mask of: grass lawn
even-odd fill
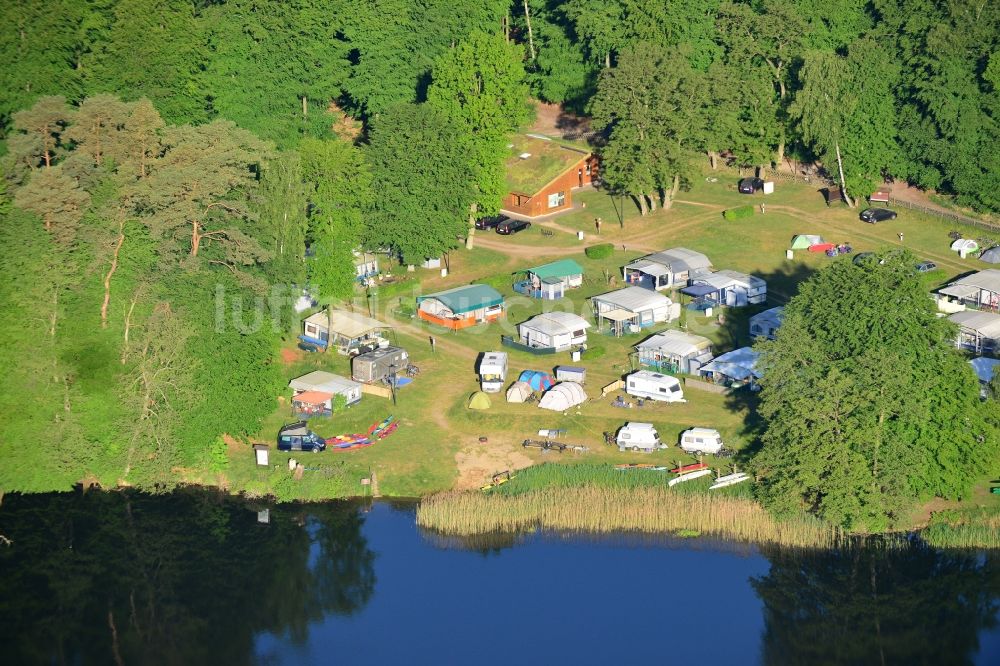
[[[421,372],[412,384],[400,390],[396,407],[387,399],[366,394],[361,403],[328,419],[314,419],[310,426],[323,436],[363,431],[392,413],[402,426],[388,438],[364,450],[298,455],[308,468],[302,481],[288,483],[287,454],[271,453],[277,469],[258,471],[248,449],[233,449],[226,477],[231,487],[252,493],[275,492],[283,499],[311,499],[363,493],[359,480],[375,470],[383,495],[415,496],[452,487],[463,471],[458,459],[481,450],[562,464],[691,461],[677,447],[651,454],[622,453],[604,445],[602,433],[615,430],[628,420],[653,422],[666,442],[677,442],[681,431],[694,425],[718,428],[730,448],[745,447],[754,441],[752,395],[743,392],[727,396],[686,389],[687,404],[654,404],[631,410],[610,407],[614,394],[600,399],[600,388],[633,370],[632,345],[666,327],[681,327],[712,339],[718,354],[749,343],[748,316],[794,296],[799,282],[833,261],[850,261],[797,250],[790,260],[785,255],[794,234],[819,234],[830,242],[847,242],[858,252],[900,245],[899,232],[918,257],[936,262],[939,269],[927,275],[929,289],[954,276],[989,266],[973,258],[963,260],[949,250],[951,222],[901,209],[898,220],[872,225],[859,222],[857,212],[844,206],[828,208],[814,185],[779,183],[774,195],[739,195],[734,174],[721,171],[713,175],[719,181],[697,180],[671,207],[642,218],[630,200],[624,201],[624,227],[618,226],[616,208],[621,202],[591,188],[573,194],[585,206],[546,221],[555,233],[542,236],[539,226],[505,239],[488,233],[489,246],[454,250],[448,258],[449,275],[442,278],[438,269],[394,270],[415,279],[397,289],[386,286],[368,303],[360,292],[355,307],[394,325],[397,342],[407,349]],[[725,323],[688,310],[679,321],[617,338],[591,331],[588,345],[605,351],[598,357],[571,364],[569,352],[539,357],[500,346],[500,335],[516,335],[517,324],[544,310],[568,310],[591,319],[589,297],[621,286],[621,266],[643,254],[679,245],[708,254],[716,269],[729,268],[759,275],[769,283],[768,304],[725,311]],[[508,385],[522,369],[551,371],[558,364],[581,365],[587,369],[586,391],[592,400],[562,415],[531,405],[506,403],[501,393],[493,395],[489,411],[467,410],[468,397],[478,389],[475,367],[478,353],[505,349],[509,354]],[[401,301],[412,303],[414,296],[466,284],[474,280],[492,283],[507,297],[508,315],[505,321],[452,332],[395,314]],[[510,278],[515,271],[561,258],[572,258],[585,269],[585,285],[558,302],[534,300],[513,293]],[[543,428],[566,428],[565,442],[589,446],[584,454],[520,451],[520,442]],[[349,359],[332,354],[308,354],[283,368],[288,379],[318,368],[350,376]],[[292,420],[285,394],[255,440],[272,443],[280,424]],[[599,261],[586,258],[583,247],[599,242],[611,242],[619,246],[611,258]],[[725,221],[720,214],[725,208],[754,203],[756,215],[740,221]],[[605,220],[600,238],[593,234],[596,215]],[[430,351],[428,335],[438,339],[437,354]],[[484,478],[498,469],[472,470]],[[587,236],[581,244],[574,231],[583,230]],[[717,462],[725,472],[730,462]]]

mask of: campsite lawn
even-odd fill
[[[676,447],[651,454],[622,453],[603,444],[603,432],[613,432],[627,420],[654,422],[664,441],[675,443],[684,428],[699,426],[718,428],[729,446],[738,449],[754,443],[753,395],[744,391],[727,396],[686,388],[687,404],[653,404],[629,410],[610,406],[615,394],[600,398],[600,388],[636,368],[632,346],[655,331],[681,327],[714,340],[717,354],[750,343],[747,320],[752,313],[788,301],[802,280],[832,262],[852,259],[798,251],[788,260],[785,253],[795,234],[818,234],[830,242],[851,244],[855,253],[900,245],[900,240],[920,258],[937,262],[939,270],[927,275],[929,289],[961,273],[988,267],[976,258],[960,259],[948,249],[953,223],[903,209],[897,220],[870,226],[858,220],[858,209],[826,206],[815,185],[779,183],[773,196],[745,196],[735,192],[736,174],[720,170],[715,183],[700,179],[670,209],[642,218],[626,198],[624,229],[618,226],[612,198],[596,190],[579,191],[574,198],[588,205],[534,226],[530,231],[506,238],[480,232],[475,250],[456,249],[449,255],[449,276],[441,277],[439,270],[394,268],[394,273],[414,279],[369,301],[360,291],[354,307],[394,326],[396,340],[422,370],[414,382],[398,391],[398,404],[373,395],[330,419],[313,419],[310,426],[323,436],[366,431],[369,425],[393,414],[402,424],[394,434],[371,447],[354,451],[296,455],[308,467],[301,482],[288,483],[287,454],[272,453],[273,470],[255,469],[249,449],[232,449],[226,479],[231,488],[254,494],[273,492],[283,499],[313,499],[365,493],[359,479],[376,471],[382,495],[416,496],[451,488],[463,473],[489,477],[508,455],[520,454],[521,461],[565,463],[670,462],[691,460]],[[516,336],[517,324],[544,310],[569,310],[592,320],[588,297],[621,287],[621,266],[645,254],[678,245],[706,253],[716,269],[729,268],[760,275],[768,282],[768,304],[725,311],[724,322],[687,309],[679,320],[619,338],[591,331],[588,343],[592,356],[574,364],[568,352],[540,357],[500,346],[500,335]],[[550,372],[557,365],[581,365],[587,369],[586,388],[590,401],[564,414],[542,410],[531,404],[507,404],[502,393],[491,395],[492,407],[484,412],[467,409],[468,397],[478,389],[475,367],[478,353],[500,349],[509,352],[508,386],[525,368]],[[398,314],[400,305],[413,305],[414,296],[475,281],[493,284],[507,297],[508,313],[506,320],[453,333]],[[584,286],[558,302],[533,300],[512,292],[513,273],[560,258],[572,258],[585,269]],[[282,368],[287,380],[318,368],[350,376],[349,359],[332,354],[304,354]],[[588,453],[547,453],[520,449],[520,441],[549,429],[566,428],[565,442],[589,446]],[[278,427],[292,419],[285,394],[255,440],[273,444]],[[608,241],[618,246],[610,259],[598,261],[585,257],[585,246]],[[502,454],[474,469],[461,469],[460,456],[488,450]],[[730,222],[720,216],[723,209],[749,203],[756,205],[754,217]],[[599,215],[604,221],[600,238],[594,236],[593,219]],[[978,229],[963,229],[972,238],[984,236]],[[429,336],[437,339],[437,353],[430,353]],[[539,232],[546,223],[555,231],[550,237]],[[587,234],[583,243],[574,236],[577,229]]]

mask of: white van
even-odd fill
[[[681,435],[680,444],[680,448],[686,452],[698,455],[706,453],[715,455],[723,451],[724,445],[720,434],[717,430],[699,427],[695,427],[684,431]]]
[[[479,372],[482,391],[489,393],[494,393],[502,390],[505,382],[507,370],[507,353],[503,352],[486,352],[483,355],[479,368]]]
[[[628,394],[637,397],[666,402],[685,402],[683,391],[679,380],[675,377],[645,370],[641,370],[627,376],[625,390]]]
[[[617,433],[616,441],[619,451],[638,451],[651,452],[659,448],[667,448],[661,441],[652,423],[627,422]]]

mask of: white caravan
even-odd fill
[[[482,391],[489,393],[493,393],[500,392],[503,388],[505,382],[507,370],[507,353],[503,352],[485,352],[480,363],[479,370]]]
[[[616,440],[619,451],[637,451],[652,452],[659,448],[666,448],[661,442],[657,432],[652,423],[628,422],[618,432]]]
[[[640,398],[644,398],[666,402],[685,402],[683,392],[679,380],[675,377],[645,370],[641,370],[627,376],[625,390],[630,395]]]
[[[680,441],[680,448],[686,452],[697,455],[706,453],[715,455],[719,453],[725,448],[720,434],[717,430],[699,427],[695,427],[687,430],[682,433]]]

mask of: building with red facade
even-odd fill
[[[588,150],[538,135],[522,135],[515,138],[506,166],[506,177],[508,193],[504,199],[502,207],[505,212],[531,218],[557,213],[572,208],[572,191],[590,184],[597,179],[598,166],[596,157]]]

